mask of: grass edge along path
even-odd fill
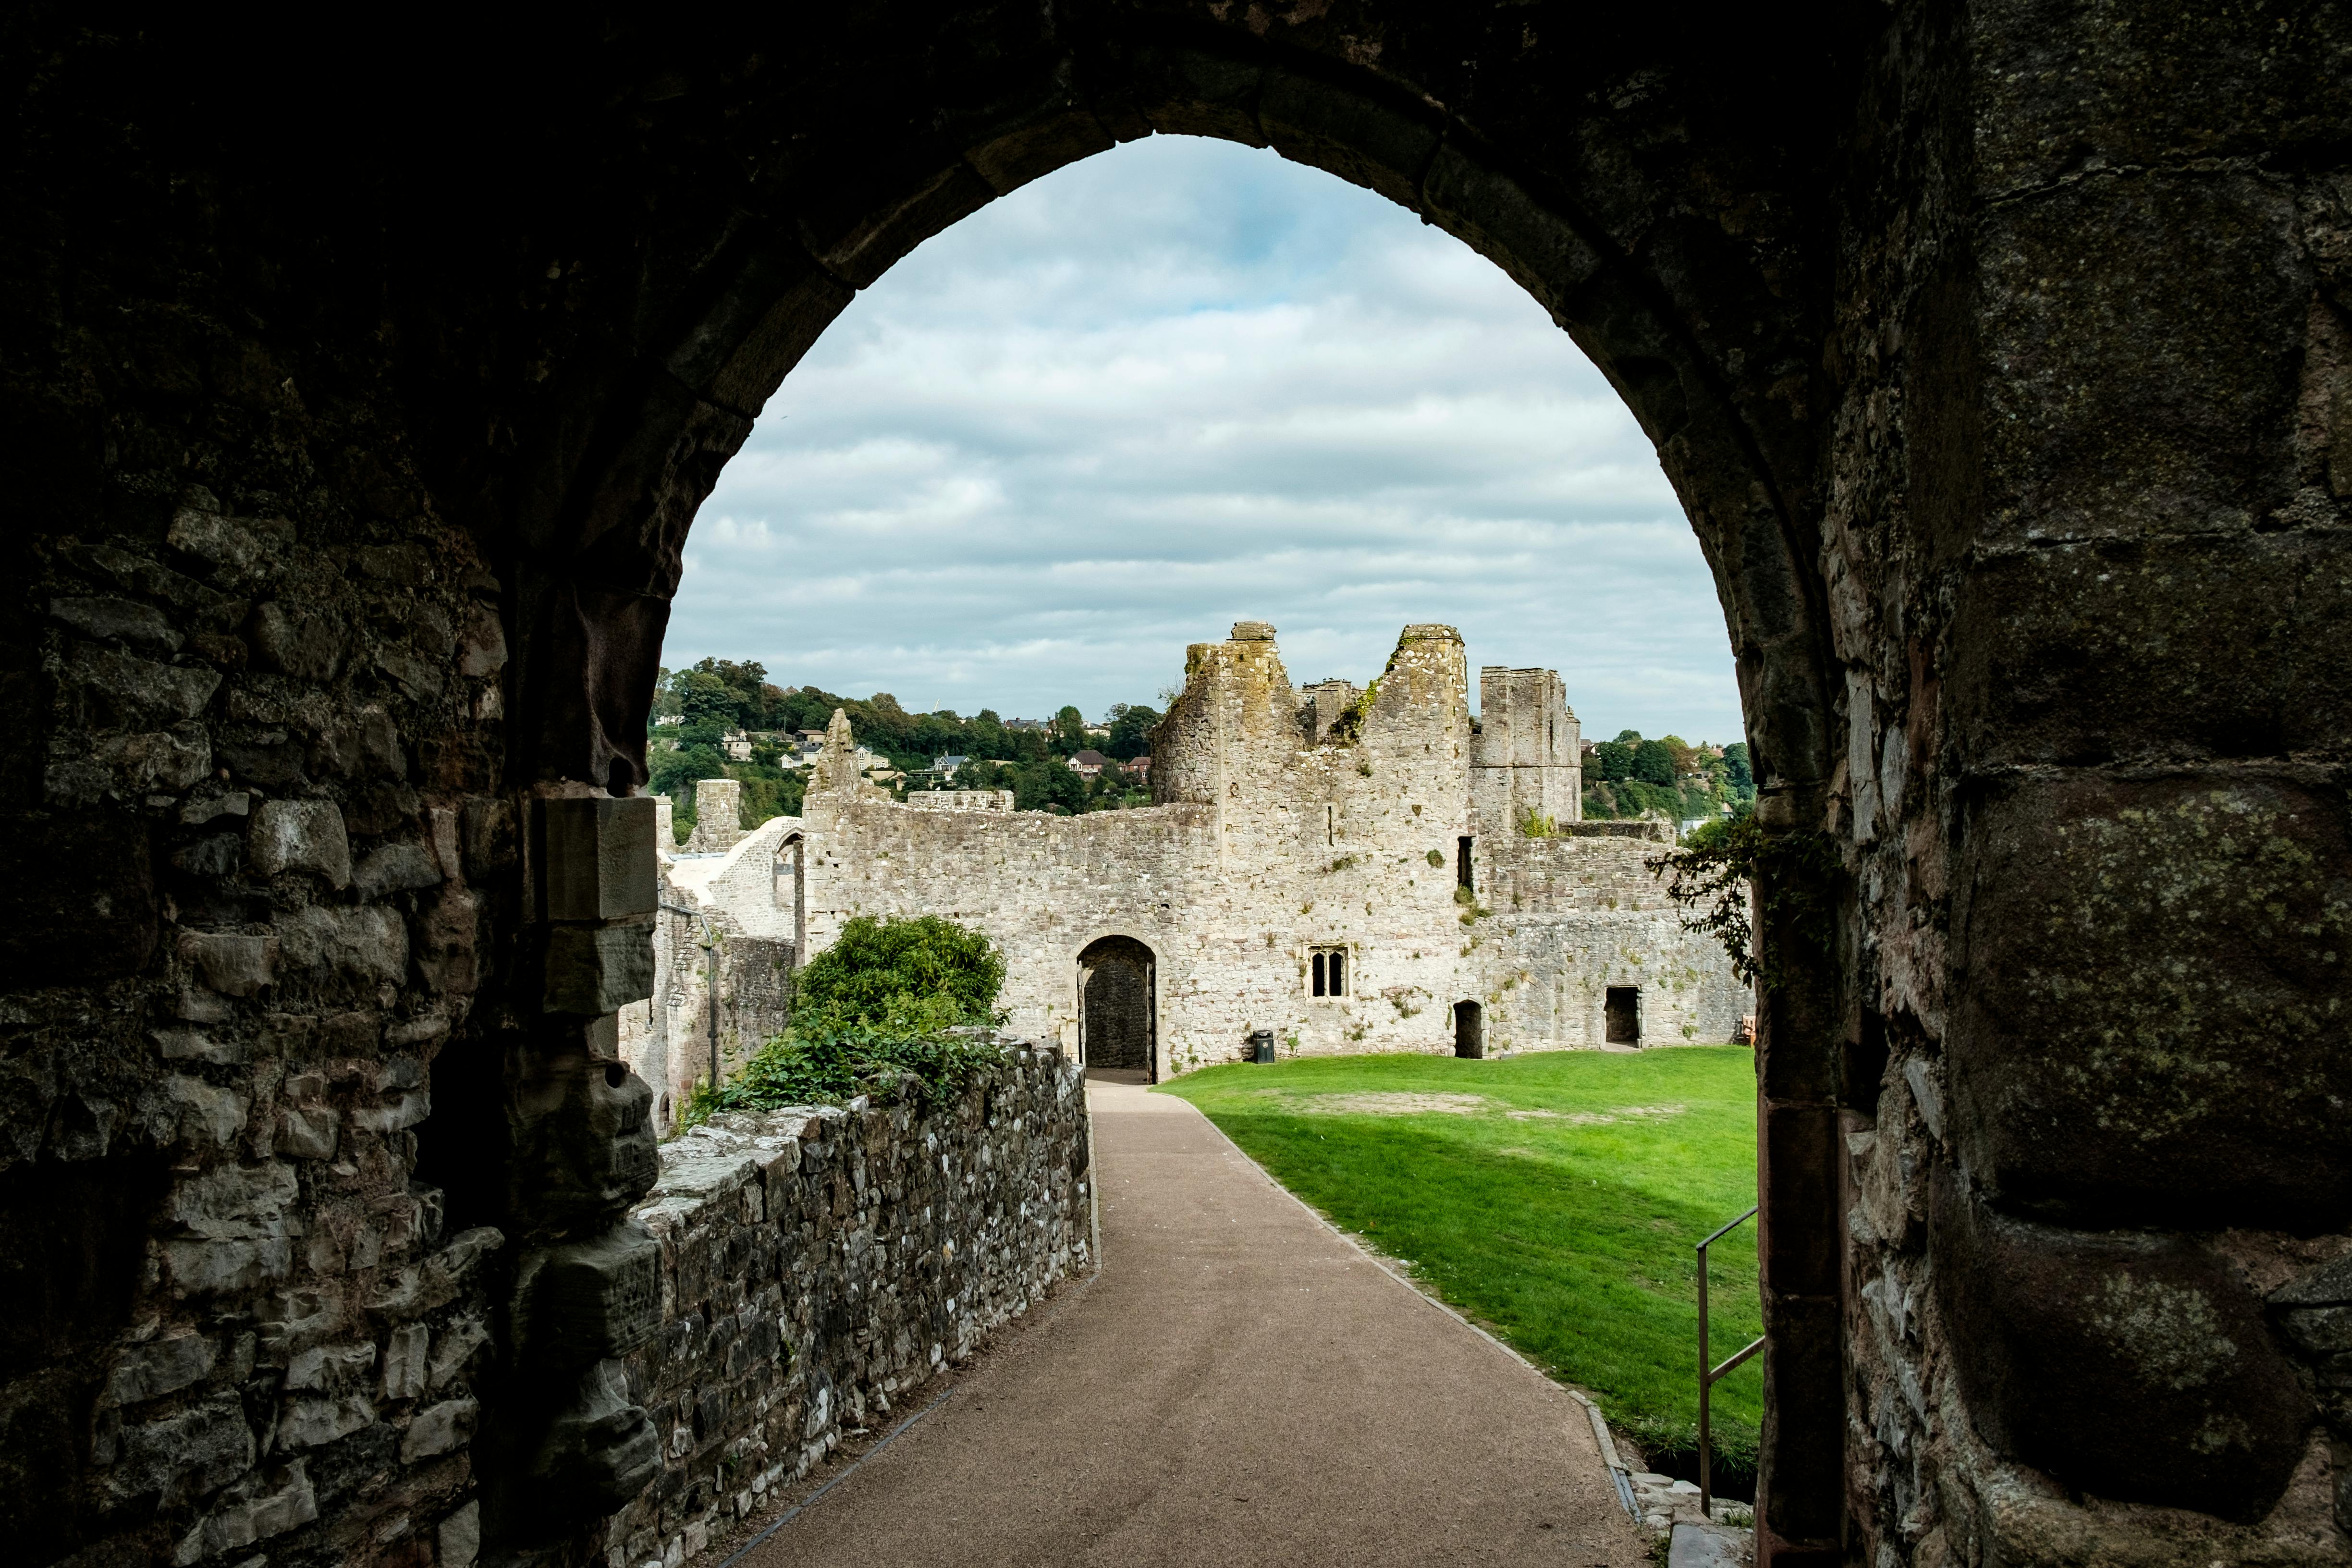
[[[1659,1462],[1696,1452],[1696,1241],[1755,1202],[1755,1096],[1752,1053],[1738,1047],[1679,1047],[1639,1053],[1538,1052],[1488,1062],[1403,1054],[1293,1059],[1269,1067],[1237,1065],[1202,1069],[1160,1088],[1190,1101],[1286,1189],[1539,1367],[1594,1395],[1610,1420]],[[1752,1224],[1711,1248],[1712,1332],[1719,1359],[1761,1332]],[[1732,1470],[1751,1468],[1760,1411],[1760,1371],[1751,1363],[1716,1388],[1716,1451]]]

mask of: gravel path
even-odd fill
[[[1643,1542],[1620,1508],[1583,1409],[1566,1393],[1381,1269],[1270,1182],[1192,1106],[1133,1084],[1092,1083],[1105,1268],[1088,1286],[1061,1293],[957,1382],[947,1400],[743,1557],[738,1568],[1013,1564],[1463,1564],[1635,1565],[1646,1561]],[[912,1392],[901,1416],[936,1399],[938,1385]]]

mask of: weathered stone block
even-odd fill
[[[219,671],[199,666],[177,666],[153,662],[100,644],[77,644],[66,660],[68,677],[107,700],[125,715],[175,720],[193,719],[202,712],[223,679]]]
[[[518,1272],[517,1354],[531,1364],[568,1366],[628,1354],[652,1336],[660,1322],[660,1247],[642,1226],[631,1220],[595,1238],[554,1248],[524,1259]]]
[[[427,1367],[426,1361],[431,1331],[424,1324],[413,1323],[395,1328],[387,1338],[382,1383],[383,1397],[391,1402],[415,1398],[424,1391]]]
[[[182,952],[194,965],[205,986],[224,995],[251,997],[274,983],[279,945],[276,938],[264,935],[228,933],[187,933],[182,937]]]
[[[51,600],[50,613],[53,617],[90,637],[118,640],[170,653],[176,652],[184,639],[152,605],[113,596],[63,596]]]
[[[314,872],[338,889],[351,883],[350,850],[341,811],[331,801],[270,800],[253,813],[247,833],[247,854],[257,870],[267,877],[290,871]]]
[[[1582,236],[1517,182],[1449,147],[1437,152],[1424,180],[1429,217],[1500,267],[1556,316],[1571,295],[1598,271],[1601,258]]]
[[[394,891],[409,890],[435,886],[442,880],[441,873],[431,856],[421,845],[394,844],[380,847],[362,859],[353,875],[353,884],[365,898],[376,899]]]
[[[296,1353],[289,1362],[283,1386],[292,1392],[331,1392],[356,1388],[374,1366],[378,1353],[373,1342],[316,1346]]]
[[[1410,207],[1420,205],[1422,176],[1438,153],[1442,138],[1434,120],[1415,117],[1370,99],[1286,70],[1268,69],[1261,80],[1256,120],[1271,145],[1286,158],[1327,171]]]
[[[297,1460],[271,1477],[268,1483],[244,1482],[210,1514],[182,1539],[173,1554],[174,1568],[187,1568],[203,1559],[246,1547],[285,1532],[319,1518],[314,1490],[306,1472],[307,1460]]]
[[[2219,540],[2207,536],[2058,546],[1999,556],[1977,567],[1959,586],[1952,637],[1957,655],[1945,686],[1952,737],[1975,768],[2283,755],[2324,747],[2352,726],[2352,647],[2334,631],[2352,617],[2352,596],[2333,532],[2300,531]]]
[[[277,602],[260,604],[254,614],[251,628],[254,649],[261,668],[301,679],[321,681],[331,679],[342,662],[342,646],[337,624],[329,617],[291,612]]]
[[[858,199],[854,202],[824,201],[805,210],[798,223],[799,234],[812,254],[839,279],[857,288],[866,288],[925,239],[986,205],[996,195],[980,176],[960,161],[937,169],[919,171],[872,170],[873,184],[857,183]]]
[[[640,1492],[660,1469],[660,1442],[646,1412],[627,1398],[625,1372],[618,1362],[602,1362],[583,1372],[576,1398],[556,1418],[530,1466],[533,1480],[547,1489],[548,1500],[572,1514],[593,1516],[612,1512]]]
[[[469,1502],[440,1523],[436,1531],[440,1568],[471,1568],[478,1552],[480,1533],[478,1503]]]
[[[401,1440],[400,1458],[404,1465],[448,1452],[471,1439],[478,1411],[478,1402],[468,1397],[440,1402],[416,1414]]]
[[[159,1492],[168,1503],[207,1495],[253,1468],[256,1443],[238,1401],[223,1397],[143,1425],[126,1425],[121,1441],[120,1457],[106,1481],[110,1493],[122,1500]]]
[[[320,1447],[349,1436],[374,1423],[375,1408],[363,1395],[348,1394],[338,1396],[299,1396],[288,1402],[277,1427],[276,1441],[281,1449]]]
[[[2000,1450],[2049,1471],[2068,1486],[2110,1499],[2189,1509],[2245,1522],[2262,1517],[2280,1497],[2302,1456],[2315,1412],[2235,1267],[2190,1239],[2159,1233],[2074,1231],[2011,1218],[1982,1206],[1947,1174],[1938,1176],[1931,1207],[1929,1250],[1956,1366],[1978,1429]]]
[[[189,1386],[208,1375],[219,1360],[219,1343],[215,1338],[193,1333],[177,1333],[123,1350],[117,1357],[108,1377],[105,1401],[115,1405],[135,1405]]]
[[[2289,499],[2298,361],[2311,283],[2294,258],[2294,198],[2251,172],[2088,179],[1991,212],[1975,241],[1983,256],[1984,497],[1980,543],[1990,545],[2096,536],[2129,538],[2247,527]]]
[[[655,836],[655,802],[649,795],[618,799],[585,798],[551,800],[542,803],[544,919],[562,921],[604,921],[652,914],[658,900],[658,870]]]
[[[312,905],[284,921],[279,927],[281,953],[286,965],[304,984],[329,994],[364,998],[379,985],[399,984],[407,977],[407,929],[397,911],[380,906],[344,908]]]
[[[966,160],[1000,196],[1069,163],[1110,150],[1116,143],[1092,113],[1084,108],[1055,105],[1028,122],[1009,129],[983,143],[965,150]]]
[[[2352,1211],[2352,1022],[2341,1009],[2343,954],[2352,942],[2352,849],[2341,789],[2237,772],[2145,780],[2086,776],[2019,785],[1984,803],[1969,829],[1956,921],[1958,960],[1974,978],[1958,997],[1946,1054],[1951,1131],[1969,1166],[2003,1205],[2033,1203],[2067,1214],[2326,1229]]]
[[[295,531],[291,522],[279,519],[257,518],[231,519],[217,512],[194,507],[184,507],[174,513],[167,537],[170,546],[210,566],[218,580],[234,587],[273,580],[282,569],[285,556],[294,543]]]
[[[652,994],[655,968],[650,920],[604,926],[551,926],[547,931],[542,1008],[545,1012],[593,1016],[607,1015]]]

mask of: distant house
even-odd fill
[[[1122,771],[1131,779],[1139,782],[1148,779],[1151,763],[1151,757],[1147,754],[1131,759],[1121,764]]]
[[[1044,731],[1050,727],[1045,721],[1015,718],[1003,721],[1003,728],[1008,731]]]
[[[971,760],[965,755],[940,755],[933,757],[931,772],[951,780],[959,769]]]
[[[684,718],[683,714],[670,714],[656,717],[653,721],[656,726],[666,726],[679,725],[683,723]]]
[[[740,729],[734,729],[725,731],[721,738],[723,749],[730,759],[738,761],[749,761],[752,755],[753,742],[747,732]]]
[[[1067,760],[1067,765],[1083,777],[1092,778],[1100,774],[1104,768],[1111,760],[1090,748],[1079,752]]]
[[[1111,731],[1108,725],[1088,724],[1084,726],[1084,731],[1087,736],[1108,739]]]
[[[798,751],[804,756],[813,756],[823,751],[825,731],[818,729],[803,729],[794,732],[793,738]]]

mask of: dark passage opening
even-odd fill
[[[1312,957],[1312,994],[1318,997],[1326,994],[1326,967],[1325,955],[1318,951]]]
[[[1475,891],[1473,851],[1474,838],[1465,835],[1457,839],[1457,883],[1459,887]]]
[[[1639,987],[1612,986],[1607,988],[1604,1006],[1605,1043],[1638,1046],[1641,1042]]]
[[[1477,1002],[1465,1000],[1454,1004],[1454,1011],[1455,1055],[1460,1058],[1483,1059],[1485,1049],[1482,1005]]]
[[[1080,1015],[1080,1060],[1089,1068],[1139,1071],[1156,1078],[1155,1013],[1153,995],[1154,955],[1148,946],[1129,937],[1107,937],[1089,945],[1079,954]]]

